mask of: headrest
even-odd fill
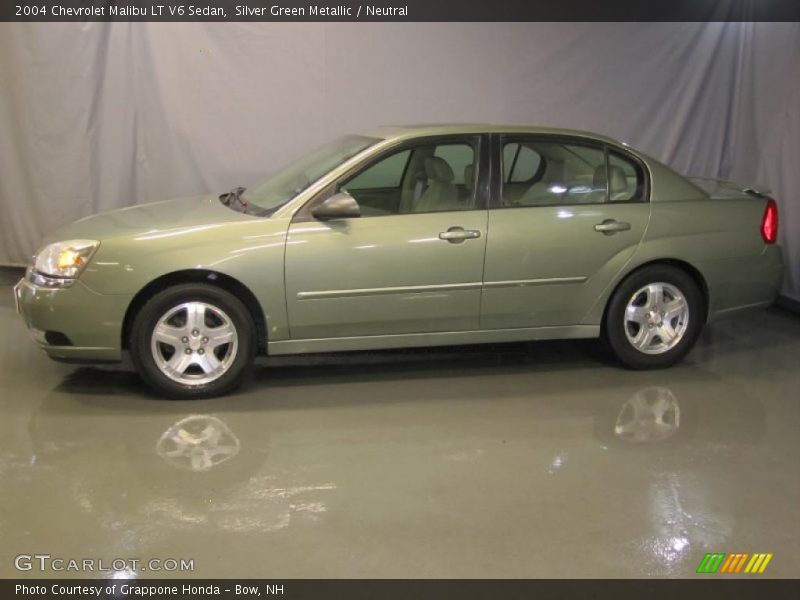
[[[448,183],[454,181],[454,174],[452,169],[448,163],[442,157],[426,157],[424,162],[425,166],[425,170],[428,177],[433,180]]]
[[[626,177],[622,168],[618,166],[610,165],[608,171],[610,178],[609,193],[614,194],[626,191],[628,186]],[[593,177],[593,186],[597,188],[606,186],[606,170],[605,165],[600,165],[595,169]]]
[[[613,194],[626,191],[628,186],[626,177],[622,168],[618,166],[609,166],[610,184],[610,193]]]
[[[464,169],[464,183],[467,190],[471,191],[473,187],[474,181],[474,164],[467,164]]]

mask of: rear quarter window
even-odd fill
[[[608,152],[609,184],[609,202],[635,202],[644,200],[645,192],[645,182],[644,173],[639,163],[612,150]]]

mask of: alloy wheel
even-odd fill
[[[157,321],[151,336],[151,352],[156,365],[168,378],[185,385],[196,386],[208,384],[220,378],[229,368],[236,358],[238,347],[238,337],[235,325],[229,316],[220,308],[204,302],[192,301],[180,304],[170,309]]]
[[[639,351],[646,354],[662,354],[676,347],[685,335],[689,322],[689,305],[683,293],[673,284],[662,282],[654,282],[642,287],[632,295],[626,306],[624,320],[625,333],[630,344]]]

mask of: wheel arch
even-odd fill
[[[266,352],[267,327],[265,314],[261,305],[257,298],[249,288],[234,277],[216,271],[204,269],[188,269],[167,273],[151,281],[138,291],[127,307],[123,322],[121,337],[121,346],[123,350],[128,350],[132,324],[137,313],[148,300],[161,291],[175,285],[189,283],[202,283],[216,286],[233,294],[243,302],[254,320],[257,332],[257,350],[260,354]]]
[[[659,265],[667,265],[680,269],[689,275],[695,282],[700,290],[703,303],[703,308],[704,322],[708,321],[710,305],[710,298],[708,285],[706,279],[700,270],[690,263],[680,259],[666,258],[657,258],[638,265],[626,273],[614,286],[607,298],[603,311],[601,323],[601,328],[605,327],[607,312],[612,299],[617,290],[629,277],[646,268]]]

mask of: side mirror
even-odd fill
[[[312,210],[313,217],[320,220],[328,220],[360,217],[361,213],[360,208],[357,202],[351,195],[346,192],[339,192],[327,199]]]

